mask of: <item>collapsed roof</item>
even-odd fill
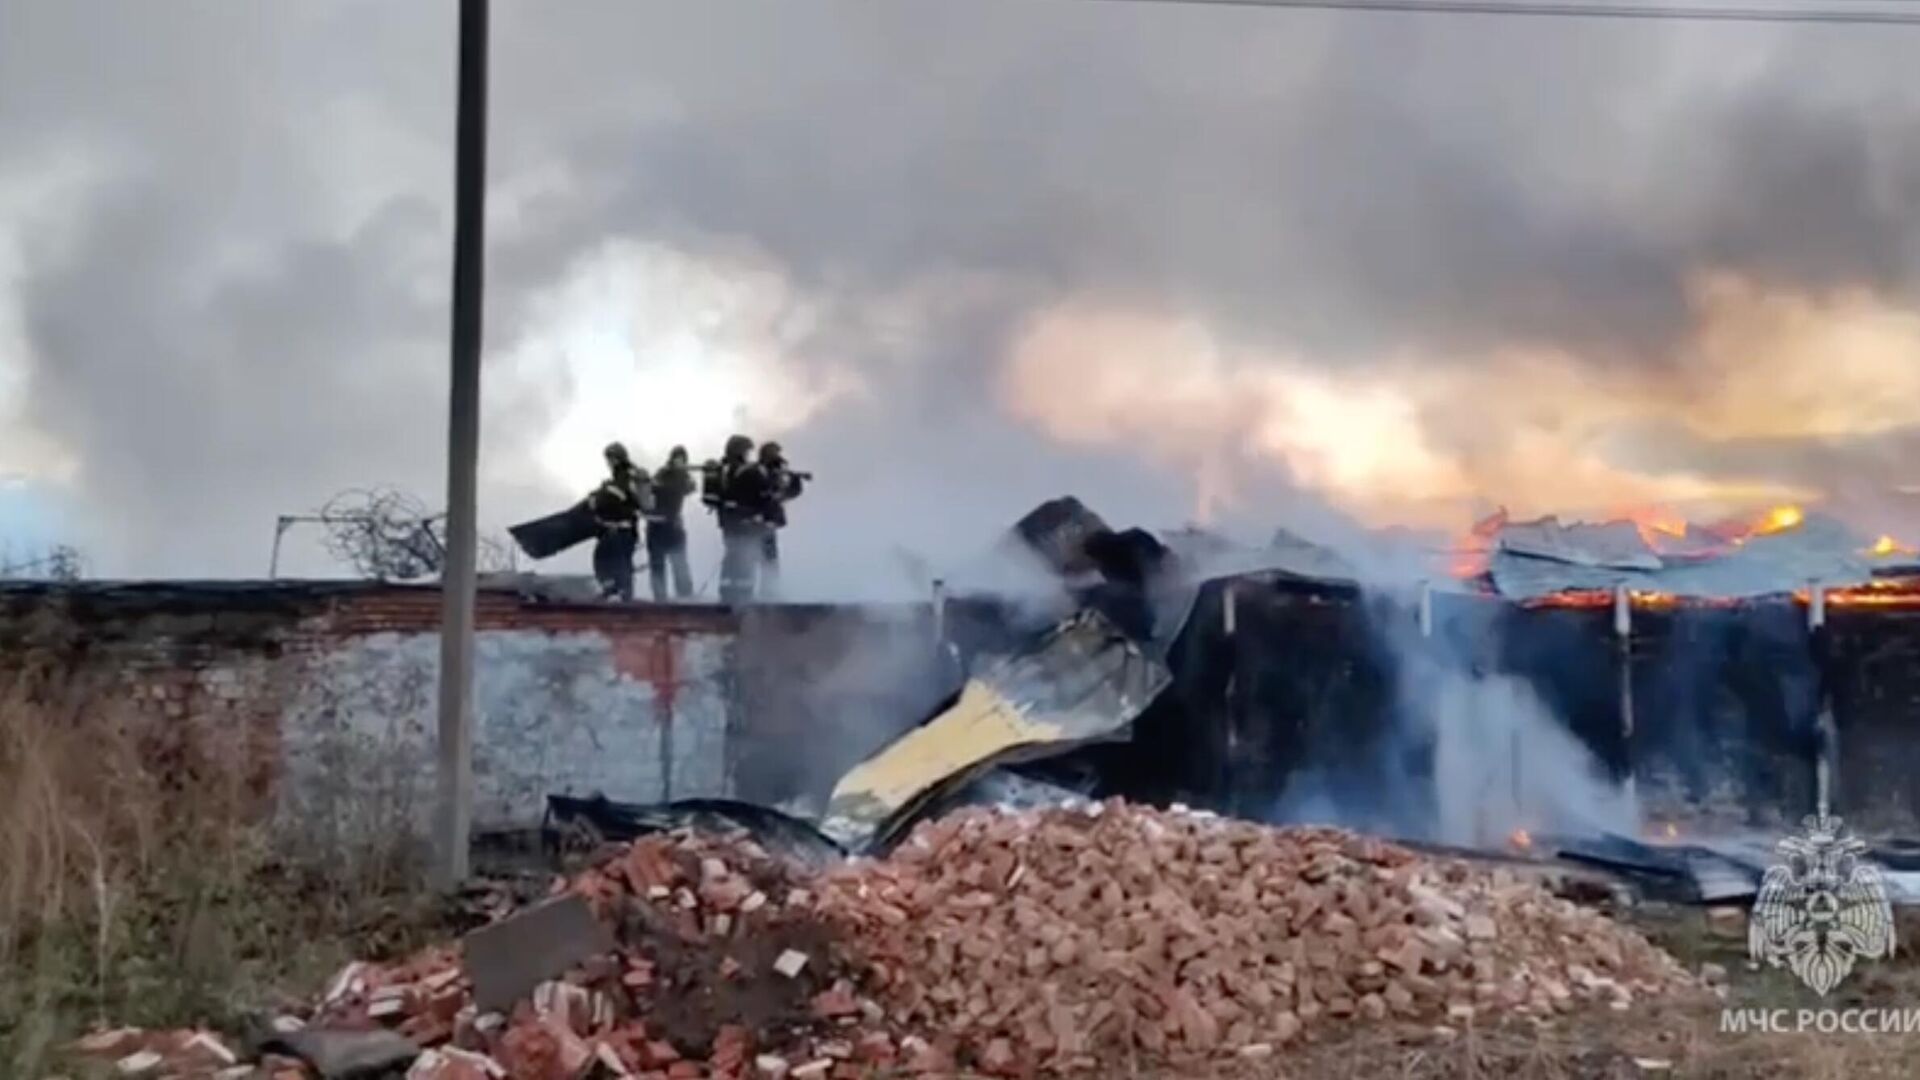
[[[1835,518],[1794,511],[1787,524],[1734,537],[1684,529],[1649,540],[1647,529],[1632,521],[1564,523],[1554,517],[1515,523],[1500,515],[1476,528],[1470,566],[1397,533],[1375,533],[1339,550],[1280,528],[1266,547],[1241,546],[1216,534],[1189,528],[1154,536],[1136,528],[1118,533],[1076,499],[1064,496],[1037,507],[1010,530],[1007,542],[1023,544],[1065,580],[1084,579],[1097,574],[1108,581],[1132,583],[1171,570],[1190,580],[1270,572],[1329,582],[1428,583],[1437,588],[1478,590],[1523,603],[1566,594],[1626,591],[1711,601],[1727,601],[1790,594],[1816,586],[1834,590],[1873,588],[1893,578],[1920,578],[1920,558],[1903,549],[1877,551]]]
[[[1569,591],[1609,591],[1622,586],[1632,591],[1711,599],[1740,599],[1793,592],[1814,585],[1830,587],[1862,586],[1873,582],[1875,569],[1855,534],[1830,518],[1813,516],[1791,529],[1754,536],[1705,554],[1659,554],[1647,545],[1632,522],[1619,522],[1604,526],[1562,525],[1555,519],[1505,526],[1498,535],[1489,570],[1496,592],[1521,601]]]

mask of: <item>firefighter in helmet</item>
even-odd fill
[[[771,597],[778,592],[780,556],[777,532],[789,523],[785,503],[800,496],[810,475],[792,470],[779,443],[770,441],[760,447],[749,484],[761,530],[760,538],[759,591],[762,596]]]
[[[632,462],[623,444],[616,442],[605,447],[604,456],[610,475],[588,496],[587,505],[600,529],[593,553],[594,572],[604,598],[630,601],[633,594],[634,557],[638,541],[638,517],[651,507],[650,483],[646,472]]]
[[[707,462],[703,467],[702,502],[715,514],[723,539],[723,554],[720,572],[720,600],[729,604],[746,602],[753,597],[755,572],[759,556],[760,534],[757,490],[751,479],[753,441],[744,435],[737,434],[727,439],[721,460]]]
[[[648,555],[650,586],[655,602],[668,600],[668,573],[672,574],[672,596],[683,601],[692,595],[693,587],[687,556],[687,536],[682,510],[686,497],[695,491],[695,484],[688,462],[688,452],[684,446],[676,446],[670,451],[667,462],[652,475],[652,507],[645,515],[645,542]]]

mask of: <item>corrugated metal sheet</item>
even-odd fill
[[[1663,559],[1657,567],[1644,569],[1600,564],[1603,560],[1589,558],[1584,564],[1509,550],[1504,541],[1491,560],[1490,573],[1499,594],[1520,601],[1571,591],[1601,591],[1623,586],[1631,590],[1710,599],[1742,599],[1793,592],[1814,583],[1834,588],[1864,585],[1873,579],[1873,562],[1860,553],[1860,540],[1835,521],[1811,515],[1800,528],[1752,538],[1722,556],[1700,559]],[[1566,540],[1561,546],[1572,550],[1576,545]]]
[[[1505,525],[1498,534],[1498,551],[1582,567],[1645,571],[1656,571],[1663,568],[1663,561],[1648,547],[1633,523],[1622,521],[1596,525],[1584,523],[1564,525],[1552,517],[1541,521]]]
[[[1035,650],[1003,660],[968,681],[954,705],[848,772],[833,789],[821,831],[852,851],[862,851],[888,832],[889,824],[949,787],[967,782],[995,763],[1050,755],[1093,742],[1124,737],[1133,721],[1171,681],[1171,673],[1095,611],[1085,611],[1057,627]]]

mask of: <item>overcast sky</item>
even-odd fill
[[[1115,521],[1171,527],[1203,514],[1248,534],[1348,520],[1455,528],[1481,506],[1592,513],[1654,502],[1713,512],[1788,498],[1837,498],[1871,531],[1920,525],[1896,487],[1920,483],[1920,79],[1920,30],[1319,13],[1039,0],[496,0],[482,518],[490,530],[567,504],[595,479],[599,446],[620,437],[650,461],[678,441],[707,457],[735,427],[780,440],[821,482],[792,515],[789,577],[813,595],[876,593],[905,583],[900,552],[957,559],[1041,498],[1074,491]],[[276,514],[311,510],[349,486],[398,485],[437,505],[443,493],[455,3],[6,0],[0,17],[0,525],[12,536],[69,536],[104,576],[262,574]],[[291,571],[328,572],[311,544],[294,545]],[[709,525],[693,521],[701,577],[713,559]]]

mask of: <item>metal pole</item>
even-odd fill
[[[1632,612],[1630,595],[1625,585],[1617,585],[1614,594],[1614,628],[1617,645],[1617,671],[1622,748],[1625,761],[1625,790],[1629,800],[1637,805],[1637,763],[1634,747],[1636,721],[1633,689],[1632,648]]]
[[[443,607],[438,735],[438,885],[451,891],[468,877],[472,792],[472,673],[474,648],[477,487],[482,322],[488,30],[489,0],[461,0],[459,17],[455,217],[453,272],[447,519],[447,553],[442,576]]]
[[[1240,717],[1238,688],[1239,678],[1239,657],[1237,633],[1237,594],[1234,580],[1225,580],[1221,587],[1221,631],[1231,662],[1223,691],[1224,719],[1218,777],[1221,807],[1231,814],[1238,811],[1238,783],[1240,772],[1237,761],[1239,754]]]
[[[294,522],[291,517],[282,515],[277,520],[270,559],[269,580],[277,580],[277,571],[283,537]]]
[[[1815,776],[1814,780],[1816,811],[1821,817],[1830,814],[1834,802],[1834,780],[1837,769],[1838,733],[1832,704],[1832,674],[1830,633],[1827,627],[1826,590],[1816,581],[1810,585],[1808,620],[1810,643],[1814,654],[1819,683],[1818,712],[1816,718]]]

